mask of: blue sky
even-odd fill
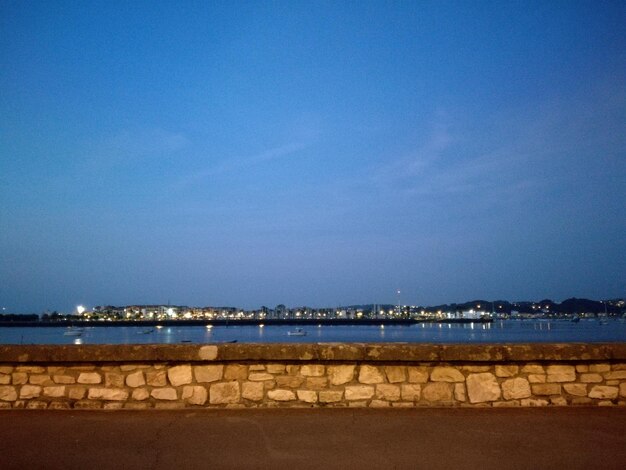
[[[626,291],[626,6],[623,2],[55,2],[1,1],[0,6],[0,305],[13,312],[69,311],[76,305],[160,303],[254,307],[277,304],[323,306],[343,304],[395,302],[397,288],[403,303],[432,304],[480,298],[541,299],[624,297]]]

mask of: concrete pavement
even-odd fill
[[[64,411],[8,410],[0,412],[0,469],[168,469],[249,468],[436,469],[543,469],[552,468],[575,469],[621,469],[626,467],[626,408],[557,408],[501,409],[426,408],[422,409],[314,409],[162,411]]]

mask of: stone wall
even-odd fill
[[[626,405],[626,343],[590,345],[427,345],[387,344],[232,345],[64,346],[0,346],[0,408],[65,409],[69,408],[104,409],[289,407],[544,406],[595,405],[605,406]]]

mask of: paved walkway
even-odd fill
[[[82,411],[29,411],[12,410],[0,412],[0,469],[143,469],[276,468],[284,470],[304,468],[381,469],[574,469],[626,469],[626,408],[450,409],[377,410],[361,409],[309,409],[110,412]]]

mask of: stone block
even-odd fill
[[[320,390],[328,387],[328,378],[326,377],[308,377],[306,380],[305,384],[306,388],[314,390]]]
[[[537,407],[548,406],[549,402],[547,400],[543,399],[527,398],[528,399],[523,399],[520,401],[520,405],[526,407]]]
[[[296,396],[292,390],[282,389],[278,389],[274,390],[267,391],[267,398],[277,401],[291,401],[296,399]]]
[[[498,377],[513,377],[517,375],[519,371],[519,366],[515,365],[495,365],[495,375]]]
[[[300,367],[301,366],[295,365],[287,365],[286,368],[286,373],[289,375],[299,375]]]
[[[507,400],[527,398],[531,396],[531,391],[529,381],[520,377],[509,379],[504,381],[501,386],[504,399]]]
[[[118,401],[124,401],[128,399],[129,393],[126,389],[118,388],[106,388],[102,387],[100,388],[90,388],[88,391],[88,398],[91,399],[101,400]]]
[[[241,394],[242,398],[253,401],[259,401],[263,400],[264,394],[264,384],[261,382],[244,382],[242,385],[242,389]]]
[[[44,401],[32,400],[34,401],[29,401],[26,405],[27,410],[28,409],[45,409],[48,407],[48,403]]]
[[[308,390],[297,390],[297,396],[298,400],[308,403],[316,403],[318,399],[317,394],[317,392]]]
[[[138,403],[128,402],[124,404],[124,409],[143,410],[147,409],[151,407],[151,403]]]
[[[223,376],[224,372],[224,365],[204,365],[202,366],[196,366],[193,368],[195,377],[197,382],[202,383],[206,383],[215,382],[221,380]]]
[[[603,363],[605,364],[591,364],[589,367],[589,372],[601,373],[608,372],[612,369],[611,368],[610,364],[609,364]]]
[[[155,409],[161,409],[168,410],[177,409],[181,409],[185,407],[185,405],[183,402],[163,401],[161,402],[156,402],[154,405]]]
[[[343,391],[339,390],[323,390],[325,391],[320,391],[318,395],[320,403],[333,403],[340,402],[343,397]]]
[[[622,370],[624,371],[616,371],[608,372],[603,374],[605,379],[608,380],[626,380],[626,370]]]
[[[576,380],[576,374],[575,367],[570,365],[548,365],[547,368],[547,383],[564,382],[572,382]]]
[[[493,401],[497,401],[501,396],[501,390],[495,376],[491,373],[477,373],[468,375],[466,383],[469,399],[471,403],[479,403]]]
[[[190,384],[193,380],[192,369],[191,365],[180,365],[178,366],[170,367],[167,371],[167,375],[170,383],[176,387],[182,385]]]
[[[1,374],[0,372],[0,385],[7,385],[11,383],[11,375],[9,374]]]
[[[429,383],[424,386],[422,390],[422,396],[424,400],[431,402],[447,402],[452,401],[453,391],[453,387],[452,383],[446,382],[435,382],[433,383]]]
[[[626,397],[626,383],[621,383],[619,386],[619,396],[622,397]]]
[[[369,385],[357,385],[353,386],[345,386],[345,399],[349,401],[358,400],[364,400],[369,399],[373,397],[375,392],[374,387]]]
[[[43,374],[33,374],[29,376],[29,383],[33,385],[45,385],[51,383],[51,379],[49,375]]]
[[[422,366],[407,366],[408,380],[409,383],[417,383],[424,384],[428,382],[429,374],[428,367]]]
[[[254,364],[249,366],[249,370],[252,372],[260,371],[264,371],[266,370],[265,365],[261,364]]]
[[[558,397],[551,397],[550,399],[550,403],[555,406],[566,406],[568,405],[567,401],[564,397],[560,396],[556,396]]]
[[[248,378],[248,380],[253,381],[258,381],[273,380],[275,377],[271,374],[264,372],[250,372]]]
[[[275,374],[281,374],[285,372],[286,366],[283,364],[268,364],[266,367],[268,373]]]
[[[57,398],[65,396],[66,388],[63,384],[59,386],[44,386],[43,389],[43,395],[49,397],[53,397]]]
[[[618,387],[612,386],[608,386],[594,385],[588,394],[589,398],[600,399],[616,399],[619,391]]]
[[[376,408],[382,408],[389,407],[390,405],[390,403],[386,401],[380,400],[375,400],[377,399],[370,401],[369,407]]]
[[[45,367],[37,366],[26,366],[20,365],[15,368],[16,373],[17,372],[22,372],[32,374],[40,374],[45,373],[46,370]]]
[[[465,382],[465,376],[457,369],[453,367],[445,366],[439,366],[433,368],[430,376],[430,380],[434,382]]]
[[[107,402],[103,404],[103,408],[107,410],[118,410],[123,408],[124,404],[125,403],[117,402]]]
[[[146,381],[147,385],[157,387],[163,387],[167,385],[167,375],[165,370],[150,370],[146,372]]]
[[[68,398],[69,398],[73,400],[81,400],[85,397],[86,393],[86,387],[74,386],[72,387],[68,387]]]
[[[607,380],[604,385],[614,386],[618,386],[620,383],[620,381],[618,380]]]
[[[246,380],[248,376],[248,369],[246,365],[236,364],[227,364],[224,369],[224,377],[223,375],[224,380]]]
[[[102,407],[102,402],[98,401],[83,400],[79,400],[74,403],[73,407],[76,409],[101,409]]]
[[[10,374],[13,372],[14,368],[13,366],[0,366],[0,374]]]
[[[348,402],[348,407],[351,408],[363,408],[367,407],[367,401],[363,400],[364,401],[354,401]],[[336,406],[345,406],[342,404],[340,404]]]
[[[584,373],[589,372],[589,366],[584,364],[576,364],[575,367],[577,373]]]
[[[16,388],[13,386],[0,386],[0,400],[10,402],[17,400],[18,395],[17,394]]]
[[[544,384],[534,384],[531,386],[532,394],[541,396],[546,395],[561,395],[561,384],[556,383]]]
[[[102,378],[100,374],[96,372],[81,372],[78,377],[77,382],[81,384],[99,384],[102,382]]]
[[[491,366],[486,365],[486,366],[469,365],[467,366],[461,366],[460,369],[461,371],[478,373],[476,372],[488,372],[491,370]]]
[[[359,371],[358,382],[365,384],[369,384],[384,383],[384,377],[379,367],[367,365],[361,365]]]
[[[465,384],[461,383],[455,383],[454,386],[454,399],[460,402],[465,402],[466,400],[466,389]]]
[[[493,402],[492,405],[494,408],[505,407],[519,407],[520,405],[520,401],[518,400],[510,400],[512,401],[497,402]]]
[[[588,405],[593,403],[593,400],[587,397],[576,397],[571,400],[572,405]]]
[[[324,375],[325,371],[325,366],[318,364],[308,364],[301,366],[300,372],[302,376],[309,377],[307,376],[314,377],[319,377]]]
[[[299,376],[276,376],[275,378],[277,386],[282,388],[284,387],[293,388],[297,388],[301,386],[305,379]]]
[[[388,383],[401,383],[406,381],[406,366],[385,366],[384,368]]]
[[[53,401],[49,403],[48,409],[55,410],[63,410],[70,409],[70,405],[68,402],[64,401]]]
[[[411,408],[415,407],[415,404],[412,402],[392,402],[391,405],[392,407],[397,408]]]
[[[231,382],[213,383],[210,387],[209,397],[210,404],[230,404],[239,402],[241,395],[239,383],[235,381],[229,381]]]
[[[208,396],[207,390],[204,386],[194,385],[187,385],[183,387],[182,394],[182,399],[188,403],[192,405],[204,405],[207,400]]]
[[[13,373],[12,374],[12,384],[15,385],[19,385],[26,384],[28,380],[28,374],[25,372],[15,372]]]
[[[531,383],[546,383],[546,375],[542,374],[529,374],[528,377],[528,381]]]
[[[389,384],[377,384],[375,394],[376,398],[389,401],[399,401],[401,396],[401,390],[399,385]]]
[[[419,401],[421,393],[421,384],[401,384],[401,396],[402,400],[407,401]]]
[[[162,388],[156,388],[151,391],[151,396],[158,400],[165,400],[172,401],[178,398],[176,389],[172,387],[166,387]]]
[[[544,374],[545,372],[544,367],[540,365],[536,364],[527,364],[522,367],[521,371],[522,373],[535,374]]]
[[[53,382],[59,384],[72,384],[76,383],[76,378],[70,375],[53,375],[52,378]]]
[[[331,385],[340,385],[351,382],[354,379],[355,365],[337,365],[335,366],[328,366],[327,372]]]
[[[23,399],[27,399],[36,398],[40,396],[42,391],[42,387],[38,385],[24,385],[20,388],[20,392],[19,396]]]
[[[215,345],[207,345],[201,347],[198,353],[199,359],[202,360],[211,361],[216,359],[218,355],[218,347]]]
[[[565,392],[571,395],[577,396],[581,396],[586,397],[587,395],[587,385],[579,383],[569,383],[563,385]]]
[[[132,388],[135,388],[143,386],[146,384],[143,371],[141,370],[136,370],[135,372],[131,372],[126,378],[126,385]]]
[[[120,388],[124,387],[124,378],[125,380],[124,374],[119,373],[115,372],[106,372],[105,375],[105,387]]]
[[[132,399],[137,401],[141,401],[145,400],[150,397],[149,396],[149,391],[145,388],[137,388],[132,391]]]
[[[582,373],[580,376],[579,381],[583,383],[601,383],[603,380],[602,376],[598,373]]]
[[[616,363],[611,365],[611,370],[617,371],[618,370],[626,370],[626,363]]]

